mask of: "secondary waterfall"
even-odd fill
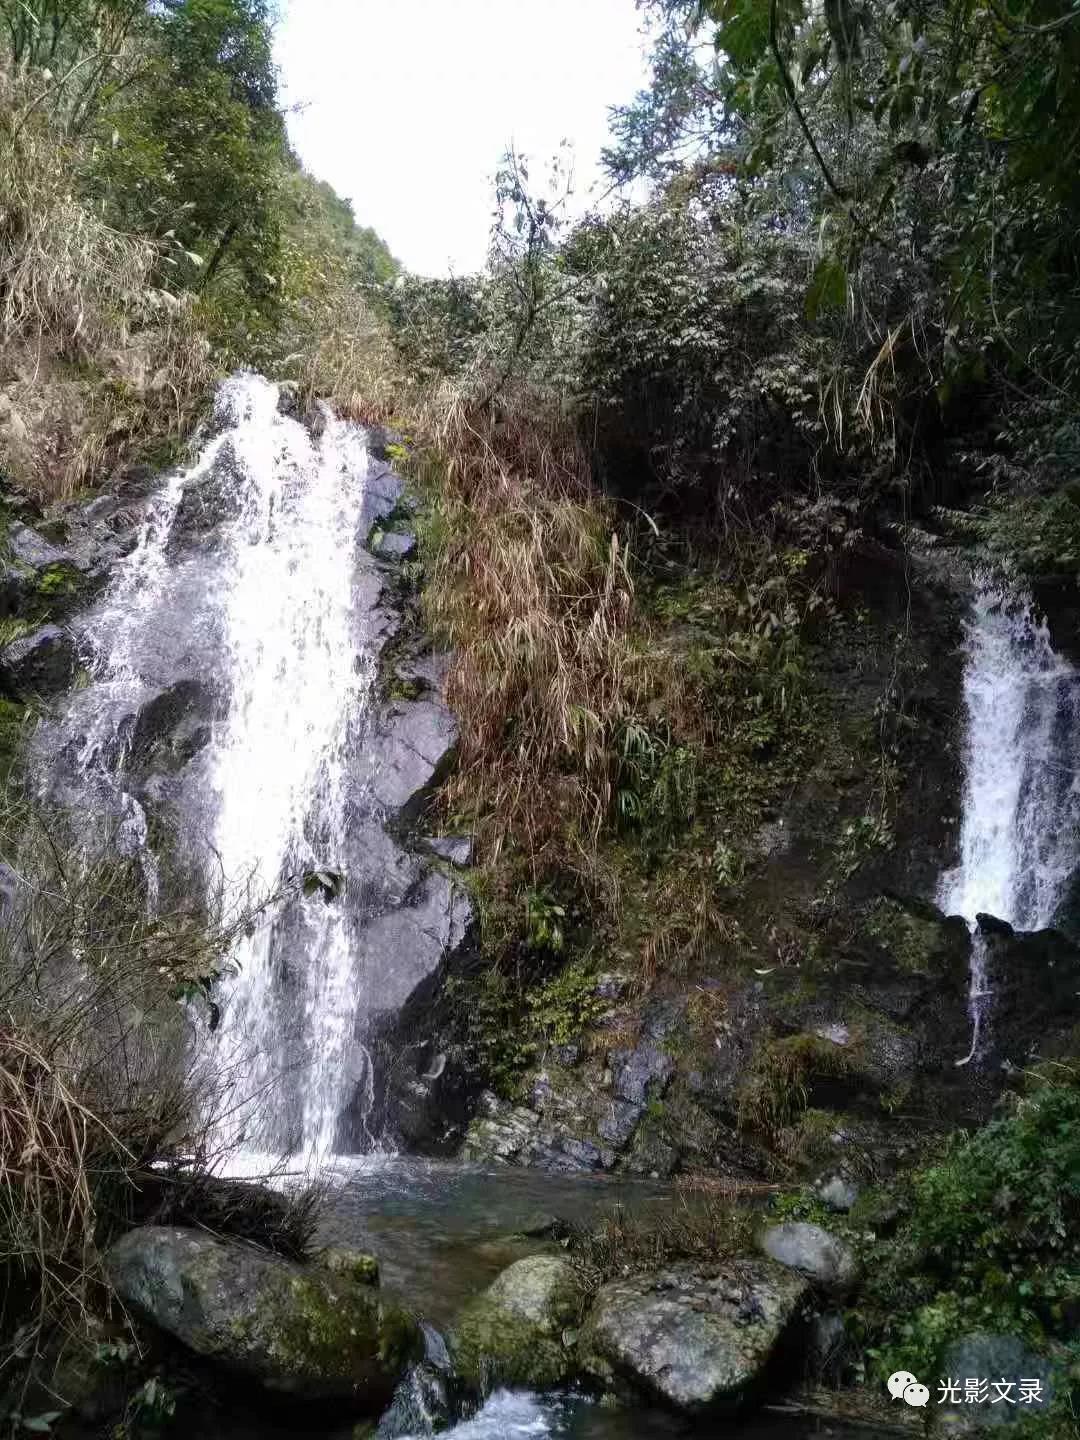
[[[66,793],[85,811],[110,815],[123,845],[141,856],[149,905],[159,904],[157,863],[148,843],[148,812],[176,814],[180,846],[207,889],[223,891],[234,910],[262,904],[285,890],[267,922],[253,924],[234,947],[232,976],[222,985],[220,1024],[207,1042],[219,1082],[216,1123],[222,1143],[316,1158],[333,1150],[345,1093],[370,1084],[370,1066],[357,1030],[361,986],[352,939],[358,907],[347,898],[305,893],[300,877],[313,871],[344,872],[368,786],[361,753],[376,651],[355,601],[363,541],[374,515],[370,471],[364,431],[324,412],[313,432],[279,410],[279,387],[247,374],[226,382],[217,397],[216,433],[192,468],[174,474],[149,502],[136,546],[119,564],[104,599],[83,619],[80,639],[91,681],[41,743],[67,760]],[[143,733],[155,708],[182,711],[182,762],[162,764],[149,780],[124,780],[150,741]],[[48,782],[55,795],[57,763]]]
[[[1024,931],[1044,928],[1054,923],[1076,873],[1080,846],[1080,789],[1075,756],[1080,728],[1080,672],[1053,650],[1046,625],[1036,617],[1030,600],[988,579],[981,580],[966,627],[964,693],[966,717],[965,772],[959,865],[943,877],[938,898],[941,908],[973,922],[979,913],[988,913]],[[978,1056],[987,1017],[988,983],[984,940],[976,929],[973,933],[971,994],[972,1047],[963,1064]]]

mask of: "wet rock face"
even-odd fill
[[[647,1175],[672,1173],[678,1156],[671,1147],[642,1144],[642,1123],[650,1110],[661,1106],[676,1067],[668,1039],[678,1033],[682,1009],[664,1002],[650,1010],[635,1044],[617,1047],[603,1060],[584,1058],[575,1047],[567,1047],[534,1076],[529,1106],[512,1106],[491,1096],[471,1123],[464,1141],[464,1155],[474,1159],[492,1159],[556,1170],[588,1172],[621,1168]],[[600,998],[620,996],[624,987],[610,974],[597,979]],[[618,1023],[619,1012],[613,1008],[612,1023]]]
[[[472,908],[465,894],[450,880],[437,870],[428,870],[397,907],[371,920],[360,932],[357,943],[362,981],[371,1001],[370,1015],[395,1014],[407,1006],[424,1002],[423,988],[435,977],[443,961],[464,943],[472,920]]]
[[[107,1252],[106,1265],[111,1283],[125,1303],[196,1354],[269,1391],[309,1401],[340,1402],[373,1412],[386,1403],[408,1365],[424,1353],[418,1323],[396,1302],[340,1273],[309,1269],[253,1249],[180,1228],[151,1227],[130,1231]]]
[[[810,1288],[802,1277],[767,1260],[729,1260],[715,1266],[675,1265],[654,1274],[610,1282],[599,1291],[579,1337],[579,1353],[584,1368],[608,1389],[628,1388],[694,1416],[718,1415],[750,1406],[773,1367],[784,1363],[784,1349],[800,1319]]]
[[[129,762],[137,767],[169,772],[180,769],[209,742],[211,721],[221,716],[222,703],[210,685],[194,679],[183,679],[161,691],[141,707],[134,721],[128,748]]]
[[[377,803],[389,814],[399,820],[413,818],[422,810],[426,799],[446,774],[452,762],[458,736],[456,721],[447,707],[434,698],[411,702],[399,701],[392,703],[380,717],[370,738],[369,747],[361,762],[370,779],[371,791]]]
[[[380,533],[372,545],[373,552],[379,559],[391,561],[404,560],[413,554],[417,546],[416,536],[409,531],[390,531],[384,533]]]
[[[945,916],[926,901],[891,896],[864,905],[813,964],[768,967],[759,975],[738,974],[700,985],[693,995],[635,1005],[616,978],[601,975],[596,984],[611,992],[610,1018],[597,1021],[597,1040],[606,1025],[637,1033],[634,1042],[613,1047],[602,1060],[579,1045],[554,1048],[533,1078],[524,1105],[491,1100],[473,1117],[465,1141],[466,1156],[555,1169],[614,1170],[663,1177],[685,1166],[751,1179],[777,1175],[770,1148],[776,1127],[786,1127],[786,1141],[807,1133],[805,1165],[822,1183],[840,1177],[830,1193],[838,1207],[851,1204],[852,1166],[869,1146],[887,1164],[909,1141],[882,1117],[898,1097],[944,1124],[976,1122],[987,1113],[1004,1077],[956,1065],[971,1045],[968,1009],[970,937],[965,921]],[[1059,989],[1064,993],[1071,971],[1065,969]]]
[[[173,559],[198,546],[213,545],[222,526],[238,516],[241,508],[234,460],[226,446],[209,473],[200,480],[187,485],[180,500],[170,533],[168,552]]]
[[[66,630],[50,623],[10,643],[0,653],[0,673],[5,689],[21,697],[50,696],[67,688],[73,681],[78,665],[78,652],[75,638]]]
[[[0,569],[0,592],[32,597],[45,588],[63,597],[64,626],[46,625],[0,654],[0,688],[17,696],[46,696],[54,701],[35,730],[28,759],[42,794],[71,813],[80,832],[107,832],[147,858],[167,897],[219,883],[224,860],[212,849],[221,791],[219,759],[233,720],[252,700],[237,676],[235,619],[229,611],[239,552],[251,538],[236,518],[261,494],[232,411],[220,407],[212,426],[222,444],[183,477],[133,476],[114,493],[68,509],[47,530],[12,524],[10,553]],[[451,657],[430,652],[418,636],[398,659],[411,699],[389,699],[379,690],[378,666],[402,621],[402,561],[416,541],[404,531],[403,483],[388,464],[375,462],[364,478],[337,557],[352,598],[344,626],[355,653],[344,662],[373,683],[358,687],[345,730],[338,827],[330,841],[320,834],[316,794],[305,842],[344,884],[328,903],[343,911],[358,1017],[341,1062],[349,1099],[339,1130],[344,1148],[368,1148],[379,1131],[369,1112],[374,1092],[397,1139],[408,1130],[435,1132],[461,1071],[425,1052],[403,1080],[396,1109],[384,1073],[372,1074],[373,1035],[394,1024],[399,1010],[425,1008],[441,974],[468,942],[473,916],[455,869],[471,857],[467,836],[424,842],[422,819],[430,794],[452,762],[458,729],[440,694]],[[273,997],[282,1009],[280,1051],[265,1048],[283,1074],[300,1074],[306,1037],[305,985],[321,958],[313,955],[305,896],[284,900],[272,916],[269,949]],[[279,524],[291,523],[289,484],[301,502],[312,478],[305,472],[287,476],[277,503]],[[296,1144],[299,1104],[295,1092],[282,1098],[280,1145]],[[393,540],[376,558],[367,543],[380,522]],[[81,660],[90,683],[70,689]],[[137,544],[130,569],[115,566]],[[269,889],[289,871],[261,877]]]

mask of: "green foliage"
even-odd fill
[[[950,512],[943,517],[953,529],[980,542],[995,559],[1011,564],[1023,574],[1033,577],[1080,574],[1080,489],[1073,483],[1047,493],[1011,495],[1007,493],[994,495],[986,506],[960,515]]]
[[[354,380],[357,349],[371,349],[370,305],[398,268],[378,236],[357,226],[349,204],[303,173],[288,148],[272,55],[272,6],[260,0],[0,0],[0,339],[7,373],[34,375],[10,388],[15,424],[4,428],[5,463],[20,484],[48,496],[83,488],[115,465],[137,458],[163,463],[178,431],[186,434],[215,366],[281,369],[287,363],[327,392]],[[25,346],[35,347],[32,366],[19,356]],[[77,377],[85,395],[73,400],[71,381]],[[62,365],[66,384],[51,372]]]
[[[888,817],[879,812],[866,814],[844,821],[833,850],[831,885],[842,885],[853,876],[867,858],[876,852],[892,849],[894,839]]]
[[[1012,1112],[967,1138],[958,1136],[941,1160],[915,1176],[908,1213],[895,1239],[875,1246],[867,1303],[877,1367],[884,1376],[899,1365],[932,1369],[944,1344],[966,1330],[1019,1333],[1035,1341],[1069,1333],[1072,1312],[1080,1295],[1080,1090],[1074,1085],[1044,1085],[1035,1097],[1015,1102]]]
[[[520,1084],[527,1071],[541,1061],[552,1047],[570,1044],[580,1039],[594,1022],[609,1010],[610,1004],[596,994],[596,969],[590,956],[579,956],[545,979],[537,975],[514,976],[496,965],[467,981],[451,979],[446,992],[456,1025],[488,1080],[501,1094],[518,1099]]]
[[[586,224],[567,242],[565,264],[585,284],[578,385],[592,400],[594,438],[606,474],[619,492],[656,498],[657,484],[674,488],[680,505],[730,525],[741,525],[768,508],[783,490],[800,486],[826,433],[818,412],[818,342],[801,332],[804,260],[798,246],[735,204],[708,211],[670,196],[608,222]]]
[[[529,949],[540,951],[547,950],[557,954],[562,951],[564,944],[564,926],[566,910],[546,889],[529,889],[525,896],[525,942]]]
[[[774,253],[764,274],[784,278],[791,293],[762,306],[768,358],[755,340],[734,356],[736,381],[744,386],[782,353],[799,379],[789,395],[773,394],[773,413],[756,407],[764,454],[752,453],[752,482],[777,474],[772,448],[794,430],[805,433],[814,476],[842,489],[861,473],[861,493],[882,499],[900,481],[909,495],[935,494],[943,462],[955,467],[966,486],[982,489],[1008,456],[1023,467],[1003,487],[1041,475],[1062,434],[1075,432],[1080,381],[1080,277],[1073,240],[1080,210],[1075,149],[1080,131],[1080,20],[1069,0],[1019,0],[1004,6],[945,0],[898,7],[890,0],[813,7],[800,0],[654,0],[649,6],[658,29],[652,86],[615,117],[616,142],[606,159],[617,180],[647,175],[660,185],[655,210],[675,236],[670,271],[663,252],[642,263],[659,334],[671,334],[658,384],[643,375],[638,403],[662,407],[673,375],[693,414],[723,413],[707,393],[715,372],[708,359],[735,345],[740,315],[727,310],[707,263],[681,250],[672,215],[692,216],[715,269]],[[612,293],[618,322],[650,329],[637,297]],[[690,276],[721,302],[704,321]],[[967,430],[972,442],[944,449],[943,437]],[[689,342],[682,350],[671,313],[684,323]],[[823,427],[825,446],[813,444],[812,421]],[[694,351],[712,323],[713,346]],[[670,430],[682,439],[678,406]]]
[[[625,828],[639,832],[645,845],[651,849],[661,849],[682,832],[693,817],[697,792],[697,772],[699,758],[694,747],[678,742],[665,722],[655,723],[651,727],[634,716],[625,722],[617,742],[619,762],[616,783],[616,807],[618,823]]]
[[[609,1003],[596,994],[596,972],[587,960],[576,960],[543,984],[529,990],[525,996],[527,1030],[533,1032],[538,1045],[566,1045],[581,1037],[591,1024],[610,1008]]]
[[[218,302],[252,308],[254,313],[272,315],[280,285],[283,210],[279,177],[285,165],[284,124],[276,103],[276,80],[271,59],[268,14],[263,0],[178,0],[164,9],[154,35],[152,57],[103,115],[101,143],[93,150],[87,181],[118,226],[150,234],[169,243],[161,257],[183,283],[218,294]]]

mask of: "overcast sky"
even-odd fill
[[[408,269],[431,275],[477,270],[483,266],[492,209],[492,178],[502,151],[511,140],[539,173],[564,138],[574,145],[577,205],[583,209],[590,186],[601,188],[598,157],[607,137],[607,107],[629,100],[646,80],[645,55],[635,0],[283,0],[276,47],[287,105],[303,107],[289,118],[291,139],[306,167],[352,201],[358,221],[373,226]]]

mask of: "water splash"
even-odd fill
[[[942,878],[938,900],[945,912],[963,915],[972,925],[978,913],[988,913],[1024,931],[1052,925],[1076,871],[1077,837],[1080,832],[1080,790],[1073,752],[1080,719],[1080,673],[1053,650],[1046,625],[1036,617],[1030,599],[983,578],[966,625],[964,695],[966,716],[965,773],[959,864]],[[973,928],[969,1005],[972,1022],[972,1049],[959,1065],[977,1058],[984,1038],[990,993],[984,936]]]

